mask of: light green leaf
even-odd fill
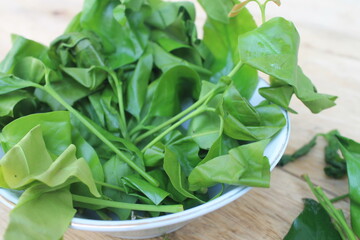
[[[17,205],[10,213],[10,221],[5,233],[4,239],[9,240],[29,239],[38,240],[58,240],[62,238],[76,212],[72,204],[72,199],[70,191],[66,188],[52,191],[43,185],[37,185],[26,190],[21,196]]]

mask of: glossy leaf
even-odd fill
[[[220,119],[218,115],[218,114],[211,112],[206,112],[192,119],[188,130],[189,132],[189,136],[198,144],[200,148],[205,149],[209,149],[218,138],[221,133],[220,124]]]
[[[177,153],[166,147],[165,150],[164,164],[163,167],[165,171],[169,178],[172,185],[176,190],[179,193],[183,196],[187,198],[190,198],[195,199],[201,202],[203,202],[199,199],[188,190],[188,184],[184,173],[178,160],[178,156]]]
[[[13,45],[11,49],[5,58],[0,64],[0,72],[5,73],[11,73],[16,64],[20,61],[25,57],[33,57],[38,59],[50,65],[50,61],[47,54],[48,48],[41,44],[36,42],[17,35],[12,35],[12,39]]]
[[[295,220],[286,236],[285,235],[284,240],[300,240],[304,239],[313,240],[340,240],[341,238],[334,226],[329,215],[320,204],[315,201],[311,199],[304,199],[304,210],[300,214]]]
[[[123,178],[132,187],[143,193],[145,196],[151,200],[153,204],[158,205],[170,194],[159,187],[155,187],[139,177],[134,175]]]
[[[9,116],[13,117],[14,115],[14,109],[17,104],[23,100],[29,98],[31,98],[31,96],[28,92],[18,90],[20,91],[14,91],[0,96],[0,117]]]
[[[240,94],[234,86],[230,86],[224,93],[223,98],[223,110],[225,115],[230,114],[239,121],[245,125],[250,126],[256,126],[260,124],[261,118],[260,120],[260,115],[254,107],[243,97]]]
[[[123,161],[116,156],[114,156],[104,164],[105,182],[117,186],[123,186],[122,178],[134,174],[133,170]],[[109,197],[115,201],[131,203],[135,203],[137,200],[137,198],[116,190],[105,188],[103,193],[108,197]],[[131,210],[110,208],[110,211],[114,212],[122,221],[128,219],[131,213]]]
[[[126,110],[138,119],[140,118],[140,114],[146,98],[147,88],[150,79],[153,66],[153,58],[151,53],[152,52],[148,51],[140,58],[135,70],[128,84],[127,89],[127,106]]]
[[[285,118],[281,110],[277,105],[271,104],[265,102],[255,107],[255,109],[258,113],[261,121],[260,125],[256,126],[248,125],[248,126],[244,124],[231,114],[223,113],[224,121],[224,133],[230,137],[239,140],[252,141],[265,139],[269,138],[273,136],[278,132],[285,126],[286,122]]]
[[[16,64],[14,65],[13,74],[18,77],[25,80],[30,81],[37,83],[40,83],[43,78],[44,78],[45,74],[46,67],[43,62],[33,57],[25,57],[19,60],[18,60]]]
[[[197,98],[200,92],[200,82],[199,75],[195,71],[188,67],[184,66],[177,66],[170,69],[163,74],[160,79],[156,89],[154,93],[149,112],[150,115],[155,116],[171,116],[177,113],[181,110],[181,99],[188,97]]]
[[[270,165],[268,159],[262,155],[268,142],[268,140],[261,141],[244,145],[231,149],[227,155],[222,155],[209,160],[204,163],[197,166],[191,173],[189,177],[190,189],[193,190],[197,190],[203,187],[209,187],[218,183],[222,183],[236,185],[243,185],[261,187],[268,187],[270,179]],[[217,166],[223,166],[220,168]]]
[[[83,86],[91,90],[97,89],[104,81],[105,80],[107,76],[107,72],[100,68],[95,67],[85,68],[79,68],[63,67],[62,70],[71,77]]]
[[[109,63],[112,68],[116,68],[132,62],[138,59],[142,54],[144,50],[143,36],[141,39],[138,35],[146,35],[148,34],[146,29],[137,28],[137,33],[135,33],[130,24],[131,19],[130,17],[123,27],[114,16],[113,12],[120,3],[112,0],[86,0],[84,6],[80,22],[83,29],[95,32],[101,39],[103,43],[105,52],[108,56]]]
[[[217,82],[223,76],[229,74],[234,67],[240,60],[238,52],[238,40],[239,36],[256,28],[256,24],[253,18],[247,9],[242,9],[236,17],[232,18],[228,18],[228,14],[233,6],[233,1],[229,0],[216,0],[211,3],[204,0],[200,0],[200,2],[208,16],[207,20],[204,26],[204,37],[203,41],[205,45],[210,51],[214,59],[209,55],[205,60],[205,64],[209,66],[213,73],[210,80],[213,82]],[[257,71],[249,66],[245,66],[233,76],[234,84],[244,97],[250,98],[255,90],[258,82],[258,78]]]
[[[292,23],[282,18],[273,18],[254,30],[244,34],[239,37],[239,51],[242,62],[248,64],[257,69],[279,80],[283,81],[283,85],[289,85],[293,87],[296,95],[312,112],[317,113],[324,109],[334,106],[334,102],[337,97],[318,93],[309,78],[305,76],[301,69],[297,64],[297,58],[299,42],[299,36],[297,31]]]
[[[351,223],[352,228],[355,234],[360,238],[360,191],[359,187],[360,183],[359,177],[360,165],[360,144],[350,139],[344,137],[338,136],[338,138],[340,145],[340,149],[343,155],[346,160],[347,166],[347,170],[349,186],[350,201]]]
[[[34,87],[34,83],[30,81],[27,81],[11,75],[4,74],[0,72],[0,95],[12,92],[16,90],[23,89],[29,87]]]

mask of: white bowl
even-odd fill
[[[220,208],[237,199],[249,191],[252,188],[243,186],[226,186],[223,195],[213,200],[199,206],[181,212],[153,218],[137,220],[114,221],[94,220],[74,217],[71,223],[70,227],[74,229],[93,232],[102,232],[112,236],[133,239],[143,239],[155,237],[175,231],[195,219]],[[267,156],[270,162],[271,170],[277,165],[283,154],[287,145],[290,133],[290,122],[287,111],[283,111],[287,124],[270,142],[265,149],[265,156]],[[20,192],[0,188],[0,201],[10,208],[14,207],[18,200]],[[250,101],[252,105],[256,105],[264,99],[256,92]],[[209,194],[214,196],[219,189],[219,185],[210,189]],[[267,86],[266,81],[260,81],[258,88]],[[0,158],[3,154],[0,147]]]

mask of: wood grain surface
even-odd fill
[[[292,100],[291,108],[298,110],[298,115],[291,115],[291,137],[286,153],[291,153],[308,141],[317,133],[324,133],[336,128],[345,136],[360,141],[360,21],[358,15],[360,11],[360,0],[301,0],[283,0],[283,5],[279,8],[275,5],[268,8],[268,17],[277,16],[282,16],[293,21],[297,27],[301,37],[300,56],[299,61],[304,71],[313,81],[320,92],[338,95],[337,106],[316,115],[311,114],[298,100]],[[170,240],[233,240],[282,239],[289,229],[292,222],[302,209],[302,197],[313,197],[307,186],[300,176],[307,172],[313,181],[323,187],[330,197],[336,196],[347,193],[347,179],[335,180],[327,178],[323,172],[324,162],[323,151],[324,141],[320,140],[318,144],[310,154],[302,159],[283,168],[277,168],[273,171],[270,189],[254,189],[239,199],[223,208],[205,216],[169,235]],[[50,0],[0,0],[0,60],[4,57],[11,46],[10,34],[15,33],[48,45],[53,39],[62,33],[69,21],[82,7],[82,0],[64,0],[60,1]],[[83,232],[69,229],[65,236],[66,240],[84,239],[105,240],[116,239],[99,233]],[[2,236],[7,224],[9,211],[5,206],[0,205],[0,235]],[[343,209],[348,217],[348,200],[344,200],[336,204]],[[259,20],[259,10],[252,4],[249,9]],[[200,12],[198,16],[198,25],[201,26],[204,21],[204,15]]]

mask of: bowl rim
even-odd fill
[[[96,220],[74,217],[71,222],[70,227],[78,230],[98,232],[125,232],[143,230],[162,227],[175,224],[183,223],[202,216],[218,209],[237,199],[252,189],[252,187],[238,186],[225,193],[217,198],[205,203],[178,213],[174,213],[162,216],[144,219],[130,220]],[[290,129],[291,125],[289,115],[286,110],[282,109],[282,111],[286,120],[286,124],[277,135],[274,136],[266,147],[264,155],[268,157],[270,164],[270,171],[272,171],[280,160],[286,149],[290,136]],[[15,193],[16,191],[0,188],[0,202],[12,209],[14,208],[18,200]],[[254,95],[250,101],[260,102],[263,98],[259,95],[256,94],[258,89],[269,85],[261,78]],[[271,147],[275,147],[275,151],[271,151]],[[255,101],[253,97],[257,98]]]

